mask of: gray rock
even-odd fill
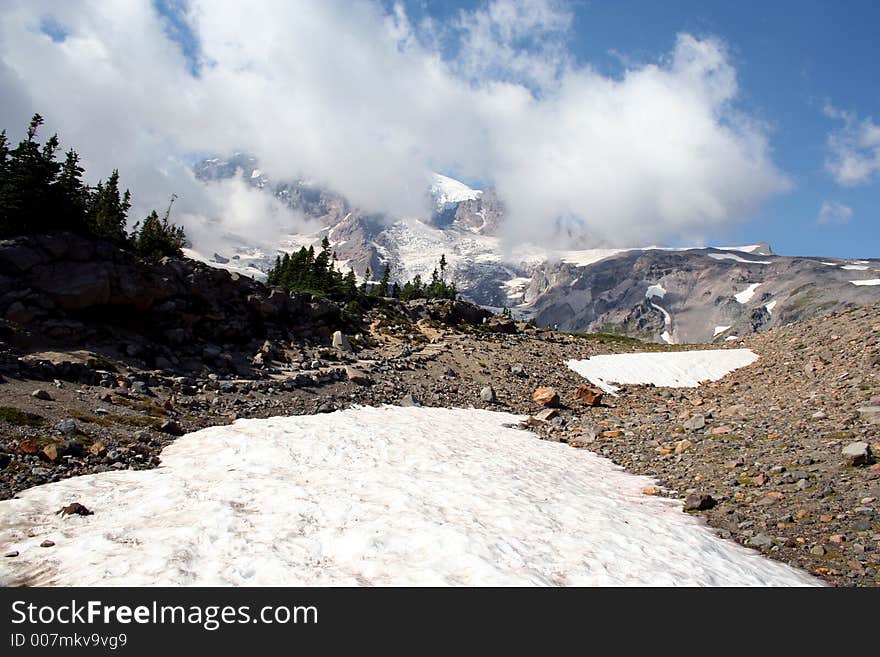
[[[345,372],[347,380],[357,385],[367,386],[372,384],[373,380],[371,376],[365,372],[359,369],[353,367],[347,366]]]
[[[53,401],[52,396],[46,390],[40,389],[36,389],[30,394],[33,398],[46,401]]]
[[[684,511],[700,511],[712,509],[716,506],[717,502],[710,494],[691,493],[685,498],[684,507]]]
[[[66,435],[76,435],[80,433],[80,430],[75,420],[70,418],[59,421],[55,426],[55,429]]]
[[[526,378],[528,375],[522,365],[518,364],[514,364],[516,365],[511,366],[510,370],[512,374],[521,378]]]
[[[704,416],[699,414],[693,416],[686,421],[683,425],[684,428],[691,431],[696,431],[701,429],[705,427],[706,422]]]
[[[858,466],[870,464],[873,460],[870,445],[866,442],[852,442],[843,448],[841,453],[845,458],[847,465],[854,466]]]
[[[411,394],[406,394],[399,400],[399,405],[403,407],[412,407],[421,406],[421,403]]]
[[[487,403],[494,403],[496,400],[496,394],[492,386],[485,386],[480,392],[480,396],[481,400]]]
[[[755,536],[751,537],[748,541],[748,545],[752,547],[761,548],[768,548],[772,546],[773,542],[771,538],[765,534],[760,533]]]

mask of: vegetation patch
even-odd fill
[[[112,424],[107,418],[77,410],[78,409],[66,409],[67,414],[74,419],[82,422],[96,424],[102,426],[111,426]]]
[[[38,427],[43,425],[47,421],[42,416],[12,407],[4,406],[0,408],[0,420],[4,421],[17,426]]]

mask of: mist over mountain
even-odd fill
[[[279,252],[291,252],[303,246],[317,246],[326,235],[337,255],[340,268],[353,269],[360,278],[368,270],[379,273],[387,263],[394,280],[403,282],[417,275],[427,279],[443,254],[447,259],[451,276],[467,300],[498,310],[509,308],[518,317],[576,332],[614,331],[653,341],[675,343],[731,341],[748,334],[809,317],[877,301],[880,296],[880,260],[852,260],[782,256],[774,254],[769,244],[722,247],[669,248],[635,244],[625,248],[579,248],[576,243],[566,248],[549,248],[542,242],[511,245],[505,237],[507,211],[493,189],[477,190],[447,175],[435,174],[425,190],[427,212],[423,215],[400,217],[361,211],[342,194],[321,187],[308,180],[272,181],[253,156],[237,153],[228,158],[211,157],[194,165],[196,178],[210,184],[235,179],[277,201],[315,228],[309,231],[280,232],[274,248],[265,248],[265,241],[238,234],[227,234],[217,250],[200,250],[198,242],[188,254],[211,264],[260,278]]]

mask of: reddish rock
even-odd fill
[[[533,401],[547,408],[553,408],[558,406],[559,402],[559,396],[555,389],[551,387],[538,387],[533,394]]]
[[[601,404],[604,393],[601,389],[595,387],[584,385],[579,385],[575,391],[574,398],[589,406],[598,406]]]
[[[19,451],[24,454],[30,455],[34,455],[39,453],[39,446],[34,440],[26,439],[20,442]]]

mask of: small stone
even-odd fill
[[[9,558],[13,558],[19,556],[19,552],[16,550],[12,551],[11,551],[4,554],[4,557]]]
[[[399,402],[399,406],[404,407],[412,407],[421,406],[421,404],[413,395],[408,393],[401,398]]]
[[[347,380],[357,385],[368,386],[372,384],[373,380],[371,376],[365,372],[359,369],[353,367],[347,366],[345,370]]]
[[[690,440],[685,439],[677,442],[674,451],[675,454],[681,454],[691,448],[693,445]]]
[[[692,431],[696,431],[701,429],[705,427],[705,416],[697,414],[693,416],[686,421],[683,425],[685,429]]]
[[[841,453],[845,458],[847,465],[854,466],[858,466],[867,465],[873,462],[870,445],[866,442],[859,441],[851,443],[844,447]]]
[[[104,456],[107,452],[107,447],[105,443],[101,441],[95,441],[89,448],[89,453],[96,457],[100,457]]]
[[[532,395],[533,401],[547,408],[557,407],[559,403],[559,396],[555,389],[551,387],[538,387]]]
[[[486,386],[481,389],[480,393],[480,397],[483,402],[490,403],[494,403],[496,400],[496,394],[492,386]]]
[[[765,534],[760,533],[755,536],[751,537],[748,541],[748,545],[752,547],[761,548],[768,548],[772,546],[773,542],[771,538]]]
[[[547,422],[553,419],[559,415],[558,411],[555,409],[549,408],[541,411],[532,416],[539,420]]]
[[[332,336],[332,346],[337,349],[344,352],[349,353],[353,351],[351,344],[347,336],[340,331],[336,330]]]
[[[814,545],[810,550],[810,554],[816,556],[825,556],[827,552],[825,548],[821,545]]]
[[[176,436],[183,435],[184,431],[177,421],[173,420],[166,420],[160,425],[159,429],[161,432]]]
[[[60,515],[63,517],[69,515],[75,515],[86,516],[93,515],[93,512],[83,505],[77,502],[72,503],[63,507],[56,512],[56,515]]]
[[[60,432],[66,435],[75,435],[81,433],[75,419],[69,418],[59,421],[54,427]]]
[[[510,367],[511,373],[520,378],[524,378],[528,376],[524,369],[522,365],[516,364]]]
[[[46,401],[53,401],[53,399],[49,392],[43,389],[36,389],[30,394],[33,398]]]
[[[642,493],[647,495],[655,496],[660,494],[660,489],[654,486],[649,486],[642,489]]]
[[[40,547],[47,548],[52,547],[56,544],[52,541],[47,539],[40,543]]]
[[[601,389],[592,386],[584,385],[579,385],[575,391],[574,395],[575,399],[581,401],[586,405],[595,407],[601,405],[604,393]]]
[[[685,498],[684,507],[685,511],[700,511],[712,509],[716,506],[717,502],[712,496],[707,494],[691,493]]]
[[[57,445],[53,444],[49,444],[41,450],[41,455],[47,460],[51,462],[57,461],[62,455],[61,451]]]

